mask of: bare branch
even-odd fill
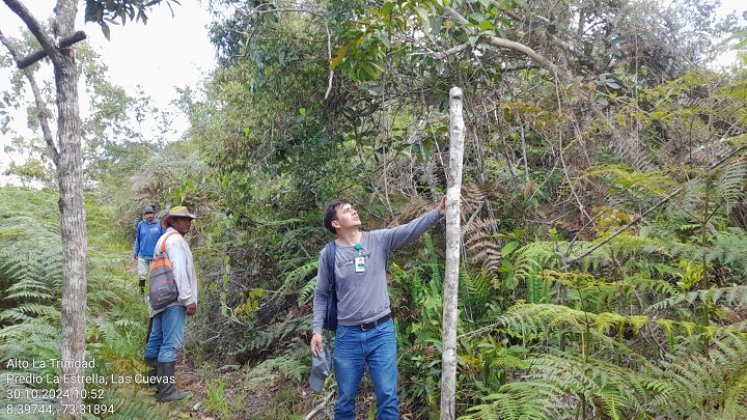
[[[580,56],[582,55],[577,48],[573,46],[565,41],[557,37],[555,34],[545,31],[546,35],[551,39],[551,41],[561,48],[576,55]],[[517,22],[524,22],[524,19],[511,10],[508,10],[503,12],[513,20]],[[541,15],[537,14],[533,14],[531,15],[542,21],[549,24],[551,21],[547,18]],[[500,9],[501,7],[496,1],[492,0],[490,2],[495,6]]]
[[[30,66],[48,55],[45,49],[41,49],[17,61],[18,68],[23,69]],[[83,40],[86,39],[86,34],[82,31],[78,31],[73,34],[64,38],[60,39],[59,46],[62,49],[68,48],[74,44]]]
[[[51,113],[47,108],[32,71],[28,68],[21,69],[28,81],[34,97],[39,119],[40,125],[42,129],[43,137],[47,145],[53,161],[57,167],[59,160],[59,154],[55,145],[49,123]],[[0,30],[0,41],[8,50],[16,63],[18,64],[21,58],[10,41],[4,35]]]
[[[235,9],[246,18],[250,18],[254,15],[260,15],[278,13],[305,13],[318,18],[323,18],[323,15],[319,9],[309,8],[306,4],[298,3],[301,7],[293,8],[278,8],[266,10],[260,10],[266,6],[274,6],[274,3],[262,3],[246,13],[240,8]],[[324,22],[327,35],[328,58],[331,62],[332,59],[332,54],[331,35],[328,24]],[[327,100],[331,92],[333,84],[334,71],[330,70],[328,78],[328,86],[323,99]],[[246,35],[249,39],[252,35],[239,32]]]
[[[332,52],[331,35],[329,27],[325,21],[325,26],[327,37],[328,59],[331,64],[332,58]],[[334,71],[330,69],[328,80],[328,86],[324,98],[326,102],[331,92],[333,83],[333,79]]]
[[[304,420],[310,420],[315,417],[318,413],[322,411],[328,403],[331,398],[335,393],[335,390],[331,390],[327,395],[322,402],[313,408],[310,412],[305,415]]]
[[[447,58],[452,55],[454,55],[463,51],[469,47],[469,43],[466,43],[453,47],[445,51],[437,52],[433,51],[423,52],[418,52],[410,54],[412,56],[422,55],[427,56],[433,57],[433,58],[442,60]]]
[[[495,36],[488,36],[487,38],[490,45],[500,48],[504,48],[519,52],[527,56],[547,69],[556,77],[563,79],[567,79],[568,78],[565,72],[549,60],[526,45],[513,41]],[[448,14],[460,24],[467,24],[470,22],[457,11],[450,7],[444,7]]]
[[[274,6],[274,3],[263,3],[251,9],[249,12],[244,12],[241,8],[236,10],[245,17],[249,18],[254,15],[259,15],[275,13],[295,12],[302,13],[307,13],[319,17],[323,16],[320,10],[306,6],[299,7],[295,8],[291,7],[285,8],[279,8],[264,10],[260,10],[266,6]]]
[[[3,0],[6,5],[22,20],[52,60],[56,60],[60,53],[55,44],[54,40],[46,34],[39,22],[24,5],[17,0]]]

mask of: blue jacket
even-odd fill
[[[141,220],[138,224],[136,230],[136,236],[133,251],[133,255],[143,258],[153,259],[154,253],[154,249],[157,241],[164,232],[164,230],[161,226],[160,220],[155,219],[150,223],[145,220]]]

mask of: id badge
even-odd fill
[[[355,258],[354,263],[355,261],[355,272],[357,273],[361,273],[365,272],[365,257],[360,256]]]

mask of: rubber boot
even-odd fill
[[[157,373],[159,381],[158,386],[158,395],[157,400],[160,402],[165,402],[181,400],[190,396],[191,394],[187,392],[178,391],[175,382],[175,362],[169,362],[163,363],[159,362],[157,365]]]
[[[138,283],[141,295],[145,295],[145,278],[139,278],[139,282]]]
[[[156,379],[158,373],[157,368],[158,365],[157,358],[144,358],[144,362],[149,368],[147,376],[148,383],[148,387],[155,390],[156,393],[158,393],[158,389]]]

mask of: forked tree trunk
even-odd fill
[[[449,162],[446,217],[446,260],[443,309],[442,364],[440,419],[455,419],[455,400],[457,359],[456,354],[456,338],[461,237],[460,226],[460,197],[461,193],[465,130],[462,112],[462,90],[454,86],[450,91],[450,158]]]
[[[59,191],[59,202],[63,264],[61,326],[61,343],[59,388],[61,397],[57,401],[57,415],[65,418],[80,417],[85,375],[84,364],[85,354],[86,306],[87,275],[86,270],[87,234],[83,196],[81,136],[77,85],[78,77],[74,48],[59,48],[53,37],[46,33],[38,21],[19,0],[2,0],[12,11],[20,17],[45,51],[52,62],[54,70],[57,99],[57,143],[56,147],[47,127],[44,131],[45,139],[56,166],[56,174]],[[58,0],[55,9],[55,37],[61,38],[73,35],[78,0]],[[40,119],[47,125],[48,114],[44,110],[43,102],[36,88],[34,92]],[[18,64],[20,60],[10,45],[6,44]],[[35,83],[30,72],[25,72],[33,88]]]

